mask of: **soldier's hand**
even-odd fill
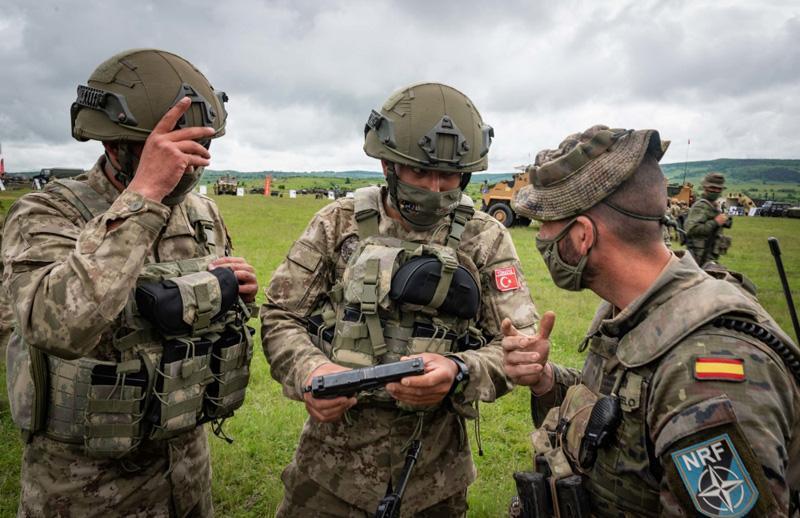
[[[307,411],[312,418],[320,422],[326,423],[338,421],[346,411],[357,403],[356,397],[339,397],[331,399],[320,399],[314,398],[310,392],[304,394],[304,400]],[[352,370],[345,367],[332,363],[326,363],[316,368],[310,375],[305,382],[305,386],[310,385],[313,377],[345,371]]]
[[[184,173],[191,168],[210,165],[210,151],[195,140],[211,137],[216,130],[209,127],[190,127],[174,130],[176,123],[192,104],[189,97],[185,97],[163,115],[146,140],[134,177],[127,189],[159,202],[172,191]]]
[[[714,217],[714,219],[717,224],[717,225],[721,226],[723,225],[728,221],[729,217],[727,214],[722,213],[718,215]]]
[[[515,384],[529,386],[535,393],[540,395],[549,391],[553,384],[552,371],[547,365],[550,348],[549,336],[554,326],[555,318],[555,313],[548,311],[543,316],[540,322],[538,333],[532,336],[523,335],[516,329],[508,318],[504,319],[501,325],[501,329],[503,333],[502,345],[504,353],[504,360],[503,367],[506,374]]]
[[[439,403],[449,392],[459,368],[453,361],[439,354],[433,353],[423,353],[421,354],[400,358],[404,360],[416,357],[423,357],[424,367],[424,375],[406,377],[399,381],[387,384],[385,389],[393,398],[403,403],[413,406],[431,406]]]
[[[254,268],[246,262],[245,258],[235,257],[223,257],[213,260],[209,265],[209,270],[220,267],[226,267],[232,269],[236,277],[239,284],[239,294],[242,300],[246,303],[254,302],[258,289],[258,283]]]

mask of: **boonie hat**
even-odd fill
[[[701,184],[703,188],[710,186],[724,188],[725,179],[724,175],[718,172],[709,172],[704,178]]]
[[[659,160],[663,157],[669,141],[662,142],[658,130],[640,130],[610,128],[604,125],[595,125],[583,132],[570,135],[563,140],[557,149],[545,149],[538,153],[534,164],[526,168],[531,184],[518,191],[512,202],[512,208],[522,216],[542,221],[560,220],[580,214],[597,204],[616,190],[639,167],[647,153]]]

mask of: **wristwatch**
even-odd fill
[[[463,392],[464,388],[469,381],[469,369],[466,363],[459,357],[452,355],[453,356],[445,356],[454,362],[458,368],[458,372],[454,378],[453,383],[448,393],[448,396]]]

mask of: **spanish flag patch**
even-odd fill
[[[694,367],[694,378],[699,380],[745,381],[744,366],[744,360],[739,358],[719,357],[696,357]]]

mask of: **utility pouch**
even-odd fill
[[[599,398],[585,385],[579,384],[570,386],[560,408],[558,432],[561,439],[562,449],[573,466],[580,466],[579,459],[584,438],[593,409]]]
[[[468,270],[454,260],[443,262],[438,257],[428,256],[422,256],[411,259],[399,268],[393,277],[389,297],[393,300],[403,303],[434,307],[441,313],[468,320],[476,318],[480,303],[480,290],[478,284]],[[453,275],[446,292],[440,293],[439,285],[444,275]]]
[[[238,294],[238,282],[233,271],[228,268],[217,268],[210,271],[199,272],[158,282],[150,282],[139,285],[134,293],[139,313],[153,324],[166,336],[185,336],[207,327],[214,321],[225,314],[236,302]]]
[[[135,359],[121,363],[99,362],[91,370],[91,379],[86,402],[84,430],[84,445],[87,456],[100,458],[119,458],[136,448],[142,440],[144,423],[143,416],[145,411],[149,377],[143,360]]]
[[[714,246],[714,252],[719,255],[725,255],[729,249],[732,241],[731,237],[724,235],[718,235],[715,241]]]
[[[157,370],[151,410],[148,417],[152,424],[150,437],[155,440],[166,439],[190,430],[196,426],[202,409],[205,388],[213,379],[210,367],[210,360],[212,344],[208,339],[200,338],[171,340],[166,342],[160,364]]]
[[[250,376],[250,364],[253,353],[253,344],[252,337],[255,333],[255,329],[245,326],[240,329],[234,329],[229,327],[213,345],[211,354],[210,365],[213,380],[205,392],[204,408],[205,420],[213,420],[231,416],[235,410],[242,406]]]

